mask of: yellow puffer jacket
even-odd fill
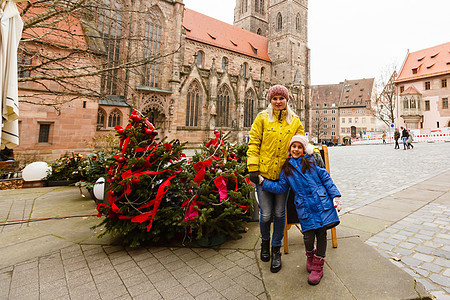
[[[304,128],[299,118],[295,115],[289,125],[286,121],[286,110],[281,111],[281,116],[279,111],[274,111],[274,122],[269,122],[269,112],[266,109],[258,114],[252,125],[249,137],[249,141],[247,155],[247,165],[249,172],[258,171],[264,177],[271,180],[278,180],[283,165],[287,157],[289,143],[293,135],[298,134],[304,135]]]

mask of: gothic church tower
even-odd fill
[[[310,58],[310,50],[307,45],[307,24],[308,0],[236,0],[236,4],[234,14],[234,25],[249,31],[260,34],[268,38],[268,54],[272,63],[271,68],[271,80],[272,84],[282,84],[289,88],[294,99],[291,103],[301,118],[305,128],[309,128],[309,112]]]
[[[236,4],[234,12],[234,25],[241,28],[258,34],[263,36],[268,37],[268,31],[269,27],[268,20],[269,22],[267,9],[269,0],[236,0]]]

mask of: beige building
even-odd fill
[[[98,20],[96,29],[106,50],[104,58],[112,60],[130,55],[146,57],[150,55],[162,57],[131,71],[119,69],[108,72],[89,84],[99,89],[105,96],[99,99],[83,98],[61,105],[60,110],[36,113],[36,106],[22,105],[20,137],[20,145],[15,151],[17,157],[23,155],[32,160],[39,159],[52,160],[67,152],[89,152],[93,149],[87,144],[93,137],[109,133],[117,125],[126,126],[127,114],[134,108],[149,116],[151,120],[159,129],[159,136],[187,142],[189,147],[195,147],[213,135],[213,131],[218,128],[231,133],[232,139],[243,142],[257,113],[268,105],[266,94],[271,84],[280,83],[286,85],[290,92],[290,102],[308,130],[309,60],[309,50],[307,46],[307,0],[280,1],[258,0],[237,0],[234,14],[235,26],[225,23],[186,8],[181,0],[116,1],[110,3],[112,7],[121,7],[146,14],[137,20],[124,20],[126,15],[117,16],[111,9],[111,19],[120,19],[128,26],[126,30],[121,30]],[[125,42],[114,42],[114,36],[127,37],[128,33],[130,38]],[[21,84],[19,94],[24,95],[30,92],[30,88]],[[87,39],[82,46],[88,48],[96,44]],[[143,39],[132,39],[140,35]]]
[[[446,127],[450,127],[450,110],[448,104],[450,93],[450,42],[429,48],[410,53],[408,54],[399,74],[395,81],[396,93],[398,101],[396,110],[397,126],[405,126],[409,129],[430,129]]]
[[[324,141],[342,144],[344,137],[360,138],[363,133],[367,131],[376,131],[376,125],[375,111],[376,103],[376,91],[374,78],[367,79],[347,80],[338,84],[322,85],[315,85],[311,87],[311,131],[312,137],[317,139],[317,141]]]

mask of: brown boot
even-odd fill
[[[306,261],[306,268],[309,273],[311,273],[312,269],[313,261],[314,254],[316,253],[316,249],[311,250],[313,251],[306,251],[307,260]]]
[[[313,261],[312,270],[308,278],[308,283],[312,285],[317,285],[320,281],[323,275],[323,269],[325,258],[314,255],[313,257]]]

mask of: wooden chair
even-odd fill
[[[294,193],[290,193],[286,205],[286,222],[283,241],[284,247],[284,253],[287,254],[289,253],[288,230],[294,225],[301,233],[301,230],[299,226],[299,222],[295,207],[294,200]],[[323,145],[320,151],[322,157],[325,164],[325,167],[330,174],[330,169],[328,151],[327,146]],[[331,229],[332,240],[332,244],[333,248],[337,248],[337,240],[336,227]]]

